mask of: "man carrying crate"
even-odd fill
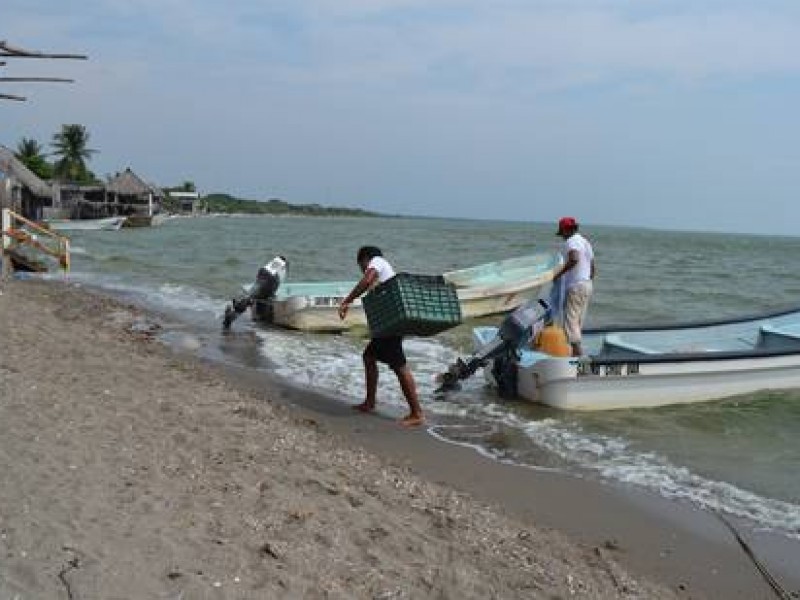
[[[399,423],[404,426],[417,426],[424,423],[424,416],[418,398],[414,377],[407,363],[402,344],[402,336],[373,337],[362,354],[365,372],[366,396],[364,401],[353,408],[365,413],[375,410],[378,378],[378,361],[387,364],[395,373],[409,407],[409,413]],[[373,246],[365,246],[358,249],[357,262],[363,273],[361,279],[342,302],[339,308],[339,315],[341,319],[345,318],[351,303],[376,285],[391,279],[396,273],[389,262],[383,258],[381,250]]]

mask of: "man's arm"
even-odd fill
[[[372,268],[368,268],[367,270],[359,281],[341,303],[339,309],[340,320],[345,318],[350,304],[373,286],[378,277],[378,271]]]
[[[553,279],[554,281],[560,277],[565,273],[576,266],[579,260],[578,250],[569,250],[567,257],[567,259],[560,269],[554,274]]]

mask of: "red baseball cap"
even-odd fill
[[[576,229],[578,225],[576,220],[572,217],[562,217],[558,222],[558,230],[555,235],[561,235],[564,231]]]

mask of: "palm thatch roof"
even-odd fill
[[[4,146],[0,145],[0,170],[21,183],[35,195],[41,197],[52,198],[52,189],[49,183],[42,180],[29,169],[15,156],[14,152]]]
[[[132,196],[137,196],[146,195],[151,193],[156,197],[161,197],[164,195],[162,190],[153,185],[146,182],[138,176],[128,167],[124,172],[118,174],[110,179],[106,187],[108,191],[119,195]]]

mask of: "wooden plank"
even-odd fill
[[[45,263],[29,257],[13,249],[11,250],[7,250],[6,253],[10,259],[11,264],[13,269],[17,271],[34,272],[47,272],[48,269]]]

